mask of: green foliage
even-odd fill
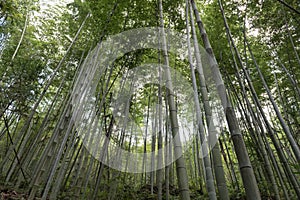
[[[59,144],[66,131],[66,125],[57,123],[65,108],[74,79],[79,72],[80,63],[100,40],[104,40],[109,36],[131,29],[158,25],[157,1],[137,0],[119,1],[115,9],[116,1],[102,0],[76,0],[66,6],[57,6],[43,11],[43,15],[36,15],[40,10],[38,1],[12,0],[0,0],[0,115],[0,165],[9,166],[3,162],[10,144],[2,118],[3,114],[12,121],[9,127],[18,151],[26,134],[30,132],[29,142],[23,146],[27,155],[40,129],[55,95],[59,92],[58,99],[54,104],[41,136],[33,148],[36,156],[28,163],[23,163],[31,178],[35,176],[32,171],[38,164],[45,147],[56,130],[60,130],[55,142]],[[247,38],[257,62],[281,110],[286,112],[286,118],[290,123],[291,130],[297,135],[299,131],[299,103],[288,77],[277,60],[279,57],[296,82],[300,79],[299,62],[296,58],[296,53],[300,54],[298,46],[299,39],[299,18],[275,1],[265,0],[262,5],[255,1],[233,1],[224,1],[224,7],[233,38],[241,55],[242,63],[248,70],[256,92],[263,106],[270,104],[249,52],[245,47],[243,30],[245,30]],[[239,63],[239,71],[235,71],[234,60],[237,56],[232,53],[227,38],[222,17],[216,0],[197,2],[217,60],[225,78],[227,87],[230,83],[238,96],[242,91],[238,83],[237,72],[241,75],[243,82],[247,84]],[[63,154],[69,158],[59,165],[66,167],[62,189],[58,195],[58,199],[76,199],[85,192],[88,197],[93,195],[100,163],[75,148],[68,153],[65,146]],[[100,123],[106,123],[102,131],[107,131],[112,115],[111,104],[122,85],[120,80],[125,76],[127,71],[147,63],[157,63],[159,51],[151,49],[145,49],[131,52],[116,60],[113,66],[109,81],[110,91],[103,97],[109,73],[101,78],[96,90],[98,94],[96,102],[99,109],[102,98],[105,102],[99,111]],[[140,183],[141,175],[120,174],[114,170],[105,168],[99,185],[98,199],[106,199],[115,194],[115,199],[157,199],[157,186],[152,195],[148,173],[143,174],[145,183]],[[144,85],[131,96],[130,109],[130,116],[136,124],[143,124],[149,107],[158,103],[158,85],[149,83]],[[65,54],[81,24],[89,12],[91,15],[81,32],[78,39],[65,59],[62,69],[58,71],[52,83],[34,115],[30,128],[19,141],[15,141],[17,135],[25,124],[29,113],[39,97],[52,74]],[[165,26],[185,34],[184,1],[174,0],[163,1]],[[258,166],[263,164],[257,144],[244,119],[237,111],[248,151],[253,165]],[[194,177],[190,182],[190,191],[192,199],[208,199],[207,191],[200,191],[198,184],[204,182],[204,177],[195,175],[193,166],[188,173]],[[191,83],[191,77],[187,61],[182,61],[179,56],[169,53],[170,66],[179,72]],[[227,130],[225,136],[222,140],[228,147],[228,152],[223,152],[226,157],[231,156],[234,174],[240,170]],[[19,179],[19,169],[17,165],[12,182],[4,183],[6,170],[0,173],[0,185],[8,184],[13,190],[14,182],[19,182],[25,191],[32,190]],[[236,185],[227,184],[232,199],[245,199],[245,189],[237,190]],[[270,121],[274,120],[274,129],[279,129],[277,137],[284,146],[288,146],[285,135],[276,123],[277,119],[270,115]],[[171,183],[170,188],[171,199],[179,199],[178,185]],[[259,186],[266,199],[271,191],[262,180]],[[186,148],[186,158],[196,163],[193,148]],[[294,173],[298,178],[300,173],[300,164],[290,163]],[[43,179],[37,189],[38,193],[43,192],[45,183]],[[227,165],[226,174],[227,182],[231,177],[231,168]],[[133,147],[128,141],[124,141],[124,149],[128,150]],[[74,138],[81,127],[71,127]],[[185,109],[180,100],[176,98],[178,109]],[[162,87],[163,101],[166,101],[166,88]],[[271,151],[276,151],[267,136],[264,141],[271,144]],[[47,178],[50,167],[46,166],[44,179]],[[139,145],[135,150],[141,153],[145,150]],[[275,83],[274,72],[278,77],[278,89]],[[147,152],[152,148],[149,141],[146,145]],[[110,139],[117,141],[119,136],[115,134]],[[241,186],[241,176],[237,175],[237,182]],[[201,36],[197,28],[198,39],[201,45]],[[297,7],[296,0],[292,0],[290,4]],[[183,84],[175,88],[184,91]],[[64,83],[62,90],[58,91],[60,83]],[[51,153],[56,153],[59,147],[56,146]],[[249,90],[247,94],[254,107]],[[163,192],[166,192],[166,187],[163,183]],[[54,155],[49,163],[56,159]],[[89,122],[82,122],[82,127]],[[241,106],[237,102],[233,106]],[[293,49],[292,40],[296,47]],[[29,21],[26,25],[26,16]],[[21,37],[24,29],[24,38]],[[251,113],[246,109],[246,114]]]

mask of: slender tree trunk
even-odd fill
[[[162,133],[163,129],[162,128],[162,86],[161,88],[162,82],[162,70],[160,65],[159,68],[159,75],[158,102],[158,137],[157,139],[158,143],[157,148],[158,146],[158,152],[157,167],[158,167],[156,180],[157,184],[158,192],[157,197],[158,195],[158,200],[162,200],[162,184],[163,178],[162,159],[163,159],[162,150],[161,152],[163,142]],[[158,52],[159,60],[159,64],[160,62],[160,55]]]
[[[27,119],[19,133],[17,137],[16,136],[16,141],[21,141],[21,139],[25,137],[26,133],[27,130],[32,120],[37,108],[44,97],[47,91],[54,79],[57,73],[61,68],[63,63],[66,59],[67,55],[70,51],[77,39],[86,21],[90,15],[88,14],[85,19],[82,23],[77,32],[73,40],[67,50],[65,55],[60,61],[49,80],[46,85],[37,101],[35,103]],[[9,157],[9,154],[14,150],[12,149],[16,148],[15,144],[13,145],[11,145],[9,150],[7,154]],[[21,156],[23,155],[23,152],[21,151],[17,153]],[[4,163],[6,162],[8,157],[6,157],[3,162]],[[26,136],[29,137],[30,137],[30,135]]]
[[[284,17],[286,28],[288,35],[290,41],[294,52],[297,60],[298,65],[300,65],[300,60],[299,55],[295,46],[290,30],[288,27],[288,23],[286,18],[286,14],[284,10]]]
[[[194,99],[196,108],[197,124],[197,129],[199,132],[201,144],[201,146],[203,157],[205,169],[205,172],[206,186],[209,197],[209,199],[217,199],[215,189],[213,175],[211,166],[211,162],[209,157],[208,146],[206,140],[204,129],[204,126],[202,116],[199,102],[198,91],[196,83],[196,79],[194,71],[194,69],[191,63],[192,63],[191,52],[189,51],[189,56],[190,68],[194,92]],[[189,48],[190,50],[190,42],[188,41]],[[188,35],[188,40],[189,40],[189,34]],[[190,32],[188,30],[187,33],[189,33]]]
[[[260,134],[259,131],[257,135],[258,139],[258,143],[261,148],[262,157],[264,160],[267,172],[271,182],[273,189],[275,193],[276,199],[280,199],[280,198],[277,185],[275,180],[273,172],[271,168],[270,163],[268,159],[267,154]],[[222,4],[221,0],[218,0],[218,1],[223,18],[226,30],[227,36],[229,44],[233,44],[231,45],[235,47],[234,48],[236,53],[240,64],[242,64],[241,58],[237,49],[235,46],[234,42],[232,39],[232,37],[229,26],[227,22]],[[243,91],[242,93],[245,100],[248,108],[251,108],[250,102],[246,96],[245,88],[241,79],[237,65],[234,55],[232,51],[232,47],[230,47],[233,55],[233,58],[236,71],[237,77],[239,81],[240,87],[241,87]],[[246,114],[245,115],[246,120],[248,123],[250,127],[251,127],[251,121],[246,113],[247,112],[242,112]],[[251,128],[250,130],[254,133],[253,129]]]
[[[24,37],[28,24],[29,19],[30,15],[29,17],[29,12],[27,8],[27,12],[25,21],[24,26],[23,28],[21,37],[17,46],[11,59],[11,61],[13,61],[15,57],[16,56],[19,49],[24,38]]]
[[[295,156],[298,162],[300,162],[300,150],[298,145],[294,139],[294,138],[289,128],[285,122],[278,107],[270,90],[260,69],[254,57],[251,49],[249,44],[246,39],[246,41],[249,52],[257,69],[261,80],[262,80],[264,88],[266,89],[268,96],[272,104],[277,116],[284,131],[291,146]]]
[[[214,170],[216,178],[219,194],[219,198],[222,200],[229,200],[229,195],[226,183],[220,152],[218,141],[216,137],[217,137],[217,131],[213,120],[212,111],[210,106],[207,88],[206,82],[204,74],[204,71],[201,59],[199,45],[198,47],[198,42],[195,29],[194,20],[192,12],[192,8],[190,8],[191,14],[191,27],[194,43],[194,47],[196,58],[196,63],[199,74],[200,89],[203,105],[204,103],[204,108],[206,119],[206,124],[208,128],[209,140],[213,142],[213,147],[208,147],[212,149],[212,153]]]
[[[237,119],[232,106],[228,99],[225,87],[218,67],[217,62],[212,49],[207,35],[202,22],[194,0],[191,1],[196,19],[202,38],[205,47],[207,52],[211,57],[211,67],[222,103],[231,134],[238,160],[243,182],[248,200],[256,200],[261,199],[260,194],[254,174],[250,161],[244,141],[239,127]]]
[[[279,63],[280,66],[281,64],[281,67],[287,75],[291,83],[293,88],[294,88],[296,95],[297,96],[299,101],[300,101],[300,89],[298,85],[294,79],[291,75],[291,73],[290,73],[282,62],[280,58],[278,56],[278,59],[277,59]]]
[[[182,154],[182,149],[181,142],[178,136],[179,132],[179,128],[176,108],[174,98],[173,88],[172,84],[170,71],[169,68],[169,60],[167,51],[167,47],[166,36],[164,30],[164,24],[163,13],[162,0],[159,0],[159,9],[160,23],[160,27],[162,31],[162,40],[163,50],[164,64],[166,67],[165,71],[166,77],[166,83],[168,103],[170,114],[171,121],[172,133],[174,144],[174,149],[175,157],[179,159],[176,160],[176,167],[177,177],[180,193],[181,199],[185,200],[189,200],[190,198],[187,170],[186,171],[185,161]]]

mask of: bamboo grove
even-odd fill
[[[219,0],[202,1],[190,0],[84,0],[76,0],[44,9],[43,1],[31,0],[0,1],[0,74],[0,187],[2,199],[170,199],[247,199],[251,200],[268,199],[300,199],[300,47],[300,4],[295,0],[260,1],[240,0],[225,1]]]

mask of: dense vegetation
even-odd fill
[[[215,0],[200,1],[190,0],[78,0],[46,8],[37,0],[0,0],[0,183],[1,199],[254,199],[300,199],[300,34],[300,5],[298,0],[266,0],[262,1],[234,0],[227,1]],[[128,47],[130,51],[122,52]]]

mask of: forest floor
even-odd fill
[[[151,194],[151,187],[150,185],[146,185],[142,187],[141,187],[139,191],[131,192],[131,195],[127,196],[125,191],[125,193],[123,197],[121,197],[117,195],[119,197],[116,199],[125,200],[129,199],[132,200],[156,200],[157,198],[157,189],[156,185],[153,189],[153,194]],[[26,200],[28,197],[28,193],[20,190],[21,189],[15,190],[14,191],[13,187],[9,187],[0,185],[0,190],[1,198],[0,200]],[[196,200],[205,200],[209,198],[205,195],[199,190],[194,190],[196,191],[191,191],[191,199]],[[179,199],[179,190],[174,187],[170,187],[170,199],[175,200]],[[272,200],[276,198],[274,198],[267,196],[262,196],[262,200]],[[231,200],[246,200],[245,197],[239,197],[237,198],[231,198]],[[62,200],[62,199],[66,200],[66,199],[70,200],[73,198],[57,198]],[[163,195],[165,191],[165,188],[163,188]],[[41,198],[36,198],[34,199],[38,200]]]

